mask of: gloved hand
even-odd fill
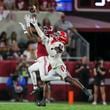
[[[38,22],[36,18],[34,17],[33,16],[30,20],[30,23],[34,26],[38,26]]]
[[[26,34],[29,32],[26,30],[26,26],[21,22],[18,23],[20,24],[22,29],[23,29],[25,35]]]
[[[26,26],[29,27],[30,27],[30,23],[31,17],[29,14],[26,14],[24,17],[25,23],[26,21]]]

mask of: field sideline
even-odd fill
[[[100,105],[102,104],[95,105],[83,103],[76,103],[72,105],[68,105],[67,103],[55,103],[47,104],[47,106],[45,107],[39,107],[34,104],[35,103],[24,103],[10,102],[0,102],[0,110],[110,110],[110,105]]]

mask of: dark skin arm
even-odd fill
[[[41,42],[41,38],[37,35],[33,33],[37,33],[35,29],[36,28],[30,27],[28,27],[27,30],[28,33],[25,34],[28,40],[36,42],[34,41],[39,42]]]

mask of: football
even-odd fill
[[[31,13],[35,13],[36,11],[36,6],[34,4],[33,6],[29,8],[29,10]]]

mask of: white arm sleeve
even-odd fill
[[[38,34],[41,38],[41,39],[45,46],[46,45],[49,43],[49,39],[43,32],[38,25],[37,23],[35,26],[35,28]]]

